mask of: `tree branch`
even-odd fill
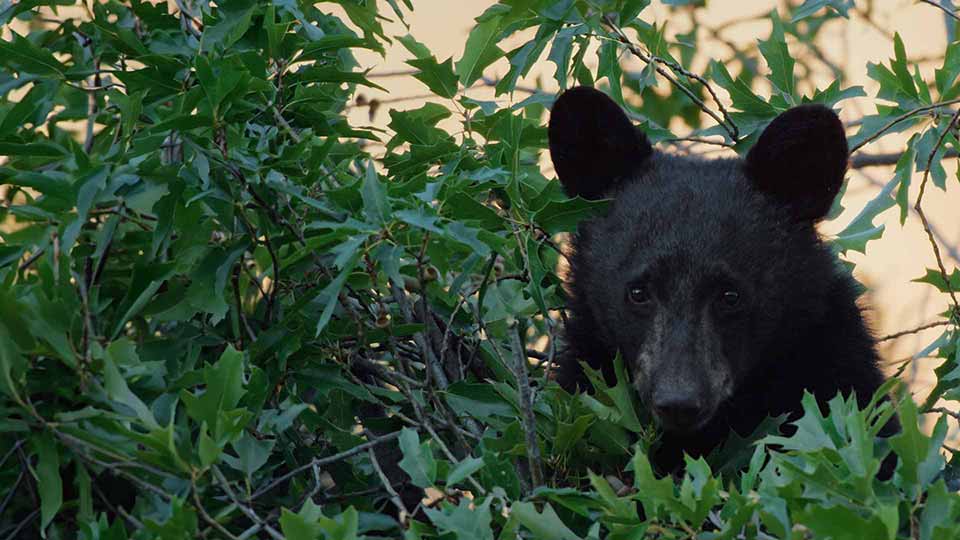
[[[525,349],[520,334],[522,327],[517,324],[510,332],[511,345],[514,355],[514,370],[517,381],[522,415],[522,421],[526,439],[526,449],[533,488],[543,485],[543,477],[540,451],[536,431],[536,421],[533,409],[532,394],[527,371],[528,363]]]

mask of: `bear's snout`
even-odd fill
[[[709,420],[707,408],[697,392],[690,388],[673,387],[668,386],[658,388],[652,397],[652,410],[666,429],[673,431],[693,431]]]

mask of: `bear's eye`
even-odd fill
[[[650,301],[650,296],[646,288],[643,285],[635,284],[628,287],[628,297],[632,303],[639,305],[647,305]]]
[[[733,307],[737,306],[740,300],[740,295],[737,291],[729,290],[722,293],[720,299],[723,304],[728,307]]]

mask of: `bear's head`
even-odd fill
[[[571,307],[574,318],[585,319],[592,351],[579,351],[581,356],[621,354],[637,393],[666,429],[682,432],[698,430],[713,418],[724,401],[747,384],[756,384],[770,363],[777,362],[819,322],[837,276],[836,259],[816,234],[815,224],[826,215],[843,183],[849,151],[841,122],[829,108],[808,104],[785,111],[770,123],[745,158],[712,159],[666,154],[655,150],[617,104],[595,89],[580,86],[562,93],[552,109],[549,127],[550,155],[566,194],[591,199],[612,198],[605,214],[582,222],[572,242]]]

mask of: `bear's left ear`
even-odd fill
[[[772,197],[788,207],[796,219],[804,221],[817,221],[827,214],[842,185],[848,162],[848,147],[843,125],[835,113],[830,109],[821,105],[810,104],[795,107],[779,115],[768,125],[746,157],[746,172],[756,188]]]
[[[600,199],[619,181],[628,176],[645,163],[653,152],[650,142],[629,120],[619,105],[603,93],[593,88],[583,86],[569,89],[558,97],[551,110],[548,133],[550,153],[557,174],[567,195],[593,199]]]

